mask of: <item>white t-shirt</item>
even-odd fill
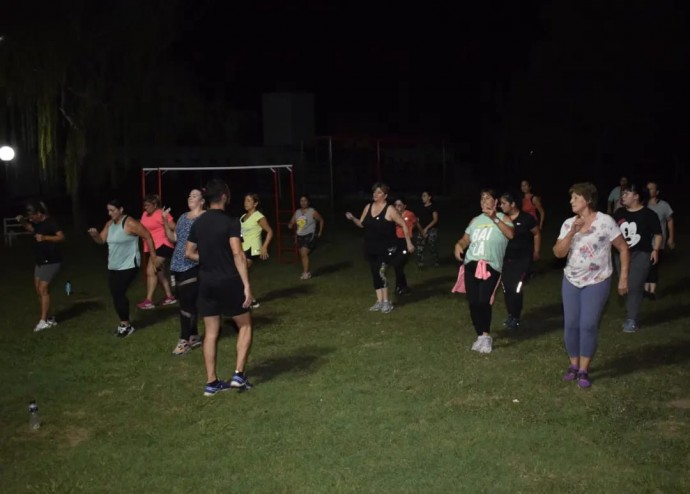
[[[622,187],[618,186],[612,189],[608,197],[608,203],[614,202],[613,208],[613,212],[614,211],[624,206],[621,204],[621,188]]]
[[[612,275],[613,269],[611,259],[611,244],[614,239],[621,235],[620,229],[612,217],[598,211],[589,231],[585,233],[576,233],[571,242],[566,266],[564,272],[566,279],[576,287],[582,287],[595,284],[604,281]],[[558,239],[565,238],[577,216],[564,220]]]

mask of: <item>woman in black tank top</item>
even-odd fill
[[[395,228],[396,224],[402,228],[404,233],[408,251],[413,253],[414,247],[410,239],[410,233],[404,221],[398,212],[388,204],[387,200],[390,189],[386,184],[376,183],[372,188],[373,198],[372,202],[366,205],[359,219],[349,212],[346,213],[346,218],[365,230],[364,243],[365,254],[370,264],[372,278],[377,300],[370,310],[388,313],[393,310],[393,306],[388,297],[387,281],[385,272],[393,257],[396,247],[396,241]]]

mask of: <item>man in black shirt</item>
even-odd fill
[[[213,179],[206,185],[205,198],[210,205],[208,211],[199,217],[192,226],[185,249],[186,258],[199,262],[199,296],[197,304],[200,315],[204,319],[205,331],[203,347],[207,378],[204,395],[209,396],[231,388],[242,390],[250,389],[251,385],[245,376],[244,371],[252,340],[252,327],[249,309],[252,299],[245,255],[242,249],[240,222],[226,215],[225,208],[230,198],[229,187],[221,180]],[[221,314],[232,317],[239,329],[237,345],[237,360],[234,374],[229,383],[218,379],[216,372],[216,356]]]
[[[54,318],[49,318],[50,304],[50,298],[49,285],[60,269],[62,258],[58,244],[64,242],[65,237],[60,227],[49,215],[44,203],[40,201],[30,201],[26,208],[26,217],[18,215],[17,219],[27,231],[33,233],[35,244],[34,286],[40,301],[41,317],[34,330],[36,332],[44,330],[57,324]]]

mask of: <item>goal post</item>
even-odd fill
[[[163,195],[163,176],[168,172],[208,172],[262,170],[271,171],[273,175],[273,189],[275,213],[275,241],[277,246],[279,262],[297,262],[298,254],[295,242],[286,230],[288,222],[295,210],[295,197],[294,164],[277,164],[275,165],[220,166],[168,167],[145,167],[141,169],[141,180],[142,200],[147,194],[147,175],[156,173],[157,185],[157,192],[162,201]],[[280,175],[280,171],[286,171],[288,175],[289,200],[287,204],[290,209],[281,206],[283,193],[283,189]],[[289,256],[284,255],[289,252]],[[286,221],[282,220],[287,217]]]

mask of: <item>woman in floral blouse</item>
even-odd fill
[[[570,203],[575,216],[564,221],[557,241],[553,249],[554,255],[559,258],[568,257],[562,284],[562,298],[564,310],[564,334],[565,346],[571,363],[563,377],[564,381],[576,381],[581,388],[590,388],[589,367],[596,350],[598,339],[598,326],[603,308],[608,298],[613,270],[611,259],[611,244],[617,249],[620,255],[621,267],[617,291],[622,295],[627,293],[628,281],[629,259],[628,247],[612,217],[596,210],[597,198],[597,188],[589,183],[573,184],[569,191],[571,196]]]

